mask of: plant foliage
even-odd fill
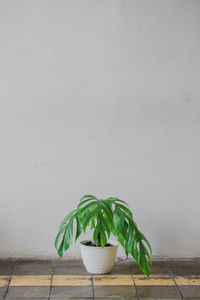
[[[142,271],[148,276],[150,275],[151,257],[152,250],[149,242],[142,232],[141,233],[133,219],[132,212],[130,211],[126,202],[117,198],[108,198],[103,200],[99,199],[92,195],[86,195],[81,198],[80,202],[77,206],[77,208],[69,213],[60,224],[60,228],[55,240],[55,247],[59,256],[62,258],[65,253],[73,242],[73,236],[75,236],[75,242],[83,231],[84,233],[89,226],[93,233],[93,240],[96,245],[104,248],[111,234],[113,234],[124,249],[127,256],[128,254],[132,255]],[[74,233],[74,228],[76,228]]]

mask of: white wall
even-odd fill
[[[190,0],[64,0],[24,0],[12,1],[0,1],[0,208],[0,256],[56,256],[53,244],[60,221],[77,203],[83,194],[90,193],[100,197],[117,196],[127,201],[134,212],[135,219],[152,244],[154,255],[180,257],[200,256],[200,189],[200,20],[199,16],[200,1]],[[79,257],[79,246],[74,244],[66,257]]]

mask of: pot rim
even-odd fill
[[[83,244],[83,242],[91,242],[91,240],[83,240],[79,242],[80,246],[84,246],[88,248],[97,249],[102,249],[102,247],[96,247]],[[119,243],[113,240],[108,240],[107,242],[111,244],[112,245],[108,247],[104,247],[104,249],[108,249],[114,247],[118,247],[119,245]]]

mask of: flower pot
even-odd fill
[[[87,241],[83,241],[81,242],[80,243],[81,253],[82,259],[86,269],[89,273],[96,274],[102,274],[109,273],[111,270],[116,259],[118,246],[118,243],[117,243],[113,241],[107,241],[112,245],[104,248],[85,245],[86,242],[89,242]]]

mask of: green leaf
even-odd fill
[[[145,238],[144,234],[139,231],[140,237],[141,239],[145,241],[149,248],[150,252],[151,253],[152,253],[152,249],[150,244],[146,237]]]
[[[80,202],[83,202],[85,200],[97,199],[95,196],[91,195],[84,195],[80,200]]]
[[[65,227],[66,222],[70,220],[76,216],[77,212],[77,210],[75,209],[71,211],[63,220],[60,225],[60,227],[61,229],[64,225]]]
[[[63,238],[62,241],[57,251],[59,256],[62,258],[63,258],[64,250],[63,252],[64,240]]]
[[[73,229],[73,220],[70,220],[66,227],[66,229],[64,235],[64,251],[65,251],[69,248],[71,243],[72,243]]]
[[[101,217],[101,223],[103,228],[107,233],[109,239],[111,232],[111,230],[104,217],[102,215]]]
[[[58,249],[59,248],[59,244],[60,240],[61,239],[63,235],[63,231],[59,231],[56,237],[55,242],[55,248]]]
[[[120,243],[123,248],[124,248],[125,244],[125,242],[124,238],[122,234],[118,233],[117,235],[117,239],[119,243]]]
[[[81,202],[77,205],[78,210],[79,209],[85,204],[88,202],[92,202],[91,201],[95,203],[97,200],[94,198],[90,198],[88,199],[87,199]]]
[[[107,242],[106,236],[104,231],[100,226],[100,235],[101,245],[103,249],[106,244]]]
[[[99,226],[99,224],[97,224],[94,231],[93,235],[93,239],[96,245],[98,244],[98,239],[97,238],[100,231]]]
[[[100,203],[102,207],[102,209],[103,209],[105,214],[106,214],[111,221],[113,218],[113,216],[112,211],[110,207],[106,202],[102,201]]]
[[[78,239],[82,232],[82,225],[80,220],[79,217],[76,217],[76,223],[77,225],[76,230],[76,234],[75,241]]]
[[[124,201],[117,198],[109,198],[107,199],[112,199],[110,200],[114,203],[119,202],[123,203],[128,206],[128,204]]]
[[[132,212],[126,207],[125,206],[118,203],[116,204],[115,204],[117,208],[118,208],[124,211],[125,212],[132,218]]]
[[[79,215],[82,216],[88,212],[90,212],[90,208],[91,210],[92,208],[97,206],[96,202],[91,202],[93,203],[90,203],[86,205],[79,210]]]
[[[92,220],[94,220],[94,216],[95,218],[97,214],[97,210],[94,210],[94,211],[87,215],[84,219],[83,224],[83,229],[85,233],[87,227]]]
[[[95,221],[93,219],[91,222],[91,231],[94,227],[95,229]]]
[[[126,239],[126,232],[124,232],[123,222],[124,218],[125,217],[121,214],[120,214],[119,210],[115,209],[113,213],[114,219],[115,229],[118,235],[119,233],[122,234],[124,239]]]

